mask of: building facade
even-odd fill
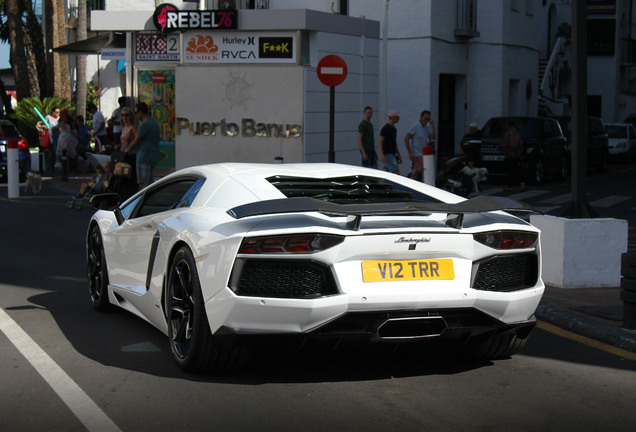
[[[174,98],[175,166],[226,160],[254,160],[269,162],[279,155],[287,161],[326,161],[328,156],[328,90],[316,77],[317,62],[326,55],[337,54],[346,60],[350,72],[344,83],[336,88],[335,161],[359,165],[356,130],[365,105],[373,106],[377,114],[372,118],[377,134],[386,121],[385,113],[396,108],[402,115],[398,128],[398,144],[403,148],[403,136],[424,108],[430,110],[437,127],[437,155],[449,156],[458,150],[458,143],[471,121],[483,125],[491,116],[508,115],[569,114],[569,49],[566,37],[558,45],[559,36],[566,36],[571,22],[570,0],[508,0],[500,1],[456,0],[204,0],[197,2],[171,2],[180,9],[211,10],[233,6],[239,8],[239,28],[227,30],[245,36],[267,33],[293,38],[297,50],[294,62],[285,64],[253,63],[237,61],[223,64],[190,61],[182,51],[180,60],[153,62],[138,56],[136,37],[157,34],[151,15],[160,2],[108,0],[104,11],[93,11],[91,25],[93,31],[126,33],[126,72],[119,72],[122,62],[94,56],[102,84],[104,113],[109,113],[120,93],[144,99],[141,79],[153,79],[142,71],[174,70]],[[590,111],[608,121],[621,121],[628,113],[636,112],[633,91],[636,69],[632,65],[634,8],[630,0],[592,0],[588,2],[589,51],[588,88]],[[179,29],[179,44],[185,50],[193,31]],[[402,162],[402,173],[410,171],[410,161]],[[265,131],[270,124],[280,125],[284,139],[276,128]]]

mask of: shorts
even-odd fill
[[[154,182],[154,174],[155,164],[150,164],[138,163],[136,164],[137,184],[149,184]]]
[[[368,157],[365,161],[362,157],[361,160],[361,166],[365,167],[376,168],[378,164],[377,157],[377,153],[376,155],[375,149],[371,150],[365,150]]]
[[[385,161],[383,164],[383,168],[385,171],[392,172],[398,172],[399,170],[399,166],[397,162],[397,159],[395,154],[385,154],[384,157],[385,157]]]
[[[420,173],[420,175],[423,171],[423,156],[417,156],[413,158],[413,172],[416,173]]]

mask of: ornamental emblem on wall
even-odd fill
[[[230,72],[229,77],[229,82],[223,83],[226,89],[224,99],[230,102],[232,108],[235,106],[243,106],[245,109],[246,102],[249,100],[254,100],[251,96],[251,88],[254,84],[247,81],[245,72],[242,76],[238,73],[234,73]]]

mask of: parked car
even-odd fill
[[[607,164],[609,156],[609,140],[604,123],[601,118],[588,116],[588,135],[585,143],[587,147],[587,160],[589,168],[593,168],[599,171],[603,171],[607,168]],[[560,124],[567,141],[568,151],[568,160],[571,165],[572,145],[572,122],[570,117],[556,117]]]
[[[633,124],[629,123],[613,123],[605,125],[609,140],[609,156],[618,160],[625,161],[630,161],[636,159],[636,130]]]
[[[372,169],[336,164],[255,164],[225,163],[185,168],[161,179],[121,203],[117,194],[95,195],[90,201],[98,210],[89,221],[86,246],[90,299],[95,310],[108,310],[114,305],[138,315],[165,333],[174,359],[183,370],[194,372],[230,369],[244,362],[253,342],[277,335],[290,342],[334,341],[334,346],[352,341],[389,345],[444,342],[479,358],[506,358],[521,349],[536,321],[534,314],[545,288],[540,276],[539,229],[501,210],[524,210],[526,205],[501,197],[480,196],[469,200],[403,176]]]
[[[553,175],[562,179],[568,175],[568,166],[566,140],[558,123],[555,119],[538,117],[519,117],[494,117],[488,120],[483,129],[482,146],[482,155],[483,165],[488,168],[489,176],[507,175],[503,152],[498,149],[502,143],[510,121],[514,122],[524,141],[524,146],[521,165],[527,179],[536,183],[541,183],[546,175]]]
[[[26,179],[26,174],[28,173],[30,165],[30,154],[27,141],[22,137],[16,127],[10,120],[0,119],[0,125],[4,133],[4,139],[0,141],[0,180],[6,183],[8,174],[7,169],[7,141],[10,139],[18,139],[19,173],[19,181],[24,182]]]

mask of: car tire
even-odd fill
[[[602,154],[600,163],[596,165],[596,170],[599,172],[605,172],[607,169],[608,161],[608,157],[607,153],[604,153]]]
[[[184,246],[177,251],[170,265],[164,298],[164,310],[168,327],[168,335],[172,354],[175,361],[182,370],[192,373],[213,372],[233,370],[243,365],[246,361],[248,354],[248,349],[240,344],[236,335],[219,336],[212,335],[205,310],[202,292],[194,257],[189,248]]]
[[[541,184],[543,180],[544,176],[544,166],[542,160],[538,158],[534,165],[532,181],[535,184]]]
[[[567,178],[569,172],[569,168],[567,156],[563,156],[561,163],[560,169],[558,175],[559,175],[559,179],[564,180]]]
[[[484,360],[493,360],[497,359],[508,358],[520,351],[525,345],[527,341],[527,337],[523,338],[514,333],[505,333],[492,336],[484,340],[471,341],[467,348],[466,353],[470,358]]]
[[[99,311],[107,311],[113,308],[108,297],[108,274],[103,245],[102,238],[99,228],[96,225],[91,228],[88,239],[87,248],[87,272],[89,284],[89,290],[91,301],[93,308]]]

